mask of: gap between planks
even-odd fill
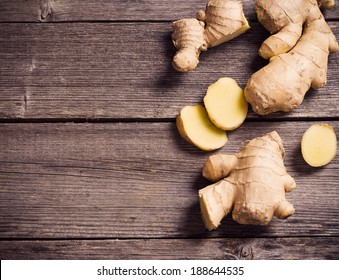
[[[95,118],[91,119],[87,118],[62,118],[40,119],[38,118],[34,119],[26,118],[28,119],[16,118],[11,119],[0,119],[0,124],[29,123],[72,123],[76,124],[89,123],[148,123],[175,123],[177,119],[173,118],[153,118],[155,119],[147,118]],[[297,122],[305,122],[328,121],[335,121],[339,120],[339,117],[290,117],[286,117],[272,118],[272,116],[256,118],[251,116],[244,121],[246,122],[284,122],[288,121]],[[277,115],[283,115],[283,113],[277,113]]]

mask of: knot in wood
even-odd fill
[[[41,0],[39,1],[40,11],[40,20],[45,20],[51,13],[52,15],[52,8],[50,2],[47,0]]]
[[[240,251],[240,259],[245,260],[252,260],[253,258],[253,251],[251,246],[247,245],[246,245],[242,247]]]

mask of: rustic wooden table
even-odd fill
[[[231,153],[238,151],[242,142],[274,130],[282,137],[286,152],[285,164],[291,175],[296,179],[297,189],[287,195],[288,200],[295,205],[296,213],[286,220],[275,219],[266,227],[238,225],[227,217],[216,231],[205,231],[200,217],[197,190],[209,184],[201,175],[201,168],[209,153],[198,150],[181,139],[175,125],[175,118],[182,106],[201,103],[208,85],[223,76],[234,77],[243,88],[250,75],[266,63],[256,52],[268,34],[256,20],[253,1],[243,1],[244,9],[252,27],[247,33],[230,42],[203,53],[198,68],[192,73],[182,74],[172,70],[171,61],[175,51],[170,38],[172,20],[194,16],[197,11],[205,6],[206,0],[167,1],[155,0],[122,1],[70,0],[0,0],[0,256],[3,259],[338,259],[339,215],[338,210],[339,156],[324,168],[315,169],[305,165],[300,152],[300,140],[303,133],[311,124],[321,122],[330,123],[339,134],[339,52],[329,57],[328,85],[317,91],[311,89],[302,105],[289,114],[278,113],[262,118],[250,112],[244,125],[229,134],[229,143],[218,152]],[[324,13],[331,27],[339,40],[339,8]]]

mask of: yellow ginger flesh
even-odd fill
[[[191,106],[187,106],[182,109],[176,120],[177,127],[181,136],[187,141],[192,144],[203,150],[213,150],[218,149],[225,145],[228,141],[226,133],[222,130],[214,126],[214,125],[210,120],[205,109],[202,105],[195,105]]]
[[[327,164],[333,160],[336,154],[337,148],[337,141],[335,132],[332,126],[325,124],[314,124],[308,129],[307,129],[302,138],[301,145],[302,155],[305,161],[310,165],[314,167],[319,167],[323,166]]]
[[[265,225],[269,223],[273,216],[283,219],[288,217],[294,213],[294,207],[285,199],[285,193],[293,190],[296,185],[294,179],[287,173],[283,162],[284,150],[281,139],[277,133],[274,131],[261,137],[256,138],[247,143],[245,147],[238,153],[234,155],[226,155],[220,154],[211,156],[206,162],[203,169],[203,176],[211,181],[215,183],[199,190],[199,198],[201,209],[202,217],[205,227],[210,230],[217,228],[224,217],[232,211],[232,218],[239,223],[244,224]]]
[[[238,85],[236,81],[230,78],[225,77],[220,79],[208,87],[207,93],[204,98],[204,103],[209,117],[214,124],[219,128],[225,130],[233,130],[239,127],[243,123],[246,118],[248,109],[248,104],[244,96],[243,91]]]
[[[283,111],[288,112],[301,104],[306,93],[311,87],[315,89],[322,87],[326,84],[328,58],[329,54],[339,50],[339,46],[334,35],[327,24],[320,10],[316,0],[286,0],[282,1],[276,0],[269,1],[263,0],[256,0],[256,12],[259,20],[270,33],[274,34],[264,41],[259,51],[260,55],[265,58],[270,59],[270,63],[252,75],[248,81],[244,91],[247,101],[252,105],[252,109],[258,114],[263,115],[278,111]]]

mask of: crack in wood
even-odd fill
[[[24,113],[27,109],[27,107],[28,99],[26,93],[24,96]]]

